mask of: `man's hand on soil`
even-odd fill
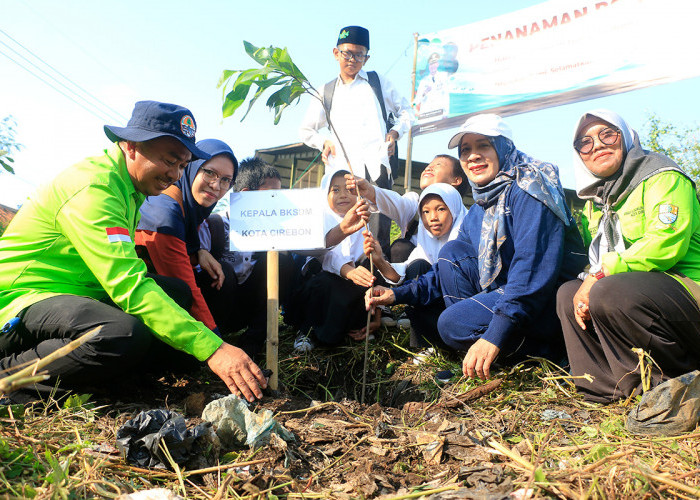
[[[206,362],[211,370],[225,382],[232,394],[243,397],[250,402],[254,402],[256,398],[259,399],[263,396],[261,388],[267,388],[267,381],[260,369],[243,350],[224,342]]]

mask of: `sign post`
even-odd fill
[[[278,376],[279,366],[278,362],[279,332],[279,255],[278,251],[272,250],[267,252],[267,330],[266,359],[268,368],[274,370],[269,380],[269,387],[274,390],[278,390]]]
[[[232,193],[230,200],[230,247],[231,251],[250,252],[267,251],[267,333],[266,354],[267,368],[273,371],[269,381],[270,389],[278,390],[279,373],[278,358],[279,337],[279,251],[290,250],[316,250],[325,248],[325,235],[323,229],[323,209],[327,204],[326,197],[320,188],[306,189],[250,191]]]

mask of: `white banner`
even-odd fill
[[[417,135],[460,125],[468,115],[488,111],[505,116],[699,76],[698,52],[700,45],[697,23],[700,18],[700,0],[551,0],[539,5],[468,25],[421,36],[418,43],[415,104],[418,123],[412,132]]]
[[[275,190],[232,192],[230,198],[230,250],[235,251],[300,250],[320,249],[325,247],[325,236],[323,230],[323,211],[326,204],[326,197],[319,187],[309,189]]]

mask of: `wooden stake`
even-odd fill
[[[405,163],[404,192],[406,193],[412,191],[412,149],[413,141],[412,128],[408,130],[407,139],[407,153]],[[414,33],[414,47],[413,64],[411,94],[411,103],[413,103],[415,96],[416,70],[418,45],[418,33]]]
[[[269,380],[269,387],[273,390],[278,390],[278,374],[279,370],[278,357],[279,337],[278,339],[279,321],[279,252],[274,250],[267,251],[267,289],[268,293],[267,306],[267,331],[266,354],[267,368],[273,372]]]

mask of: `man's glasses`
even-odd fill
[[[601,143],[605,145],[612,145],[616,143],[620,135],[620,131],[611,127],[607,127],[599,131],[598,138]],[[577,151],[582,154],[588,154],[594,149],[594,138],[590,136],[585,136],[574,141],[573,145],[576,150]]]
[[[216,172],[212,170],[203,167],[199,169],[202,172],[204,180],[208,183],[211,183],[217,180],[219,185],[220,189],[228,190],[234,180],[230,177],[225,176],[221,176]]]
[[[358,54],[348,51],[339,50],[339,51],[343,58],[347,61],[352,61],[354,60],[358,62],[364,62],[369,58],[369,54]]]

